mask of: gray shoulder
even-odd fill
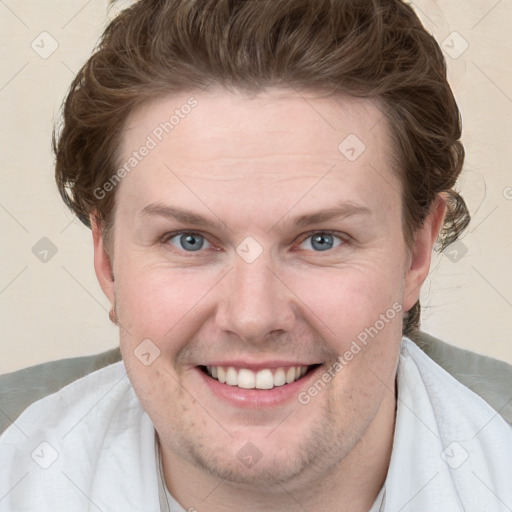
[[[26,408],[34,402],[54,393],[74,381],[88,374],[121,360],[119,347],[103,353],[89,356],[66,359],[45,363],[8,374],[0,375],[0,433],[10,426]]]
[[[410,337],[426,354],[461,383],[480,396],[504,418],[512,426],[512,366],[502,361],[498,360],[463,349],[454,346],[421,331],[419,331]]]

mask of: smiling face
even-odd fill
[[[407,251],[402,230],[401,184],[392,164],[387,121],[373,102],[351,98],[320,99],[285,90],[273,90],[254,96],[220,90],[192,95],[198,104],[158,141],[154,131],[193,94],[174,95],[151,103],[130,117],[119,156],[124,163],[151,137],[157,142],[118,185],[111,254],[115,281],[110,281],[110,268],[99,229],[95,228],[96,270],[104,291],[115,305],[121,329],[121,349],[128,374],[143,405],[157,429],[166,459],[171,465],[253,485],[321,475],[354,461],[366,449],[374,457],[389,450],[395,407],[394,381],[401,337],[402,313],[414,305],[427,270],[434,235],[428,230],[411,254]]]

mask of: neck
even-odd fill
[[[203,512],[225,512],[235,510],[243,510],[244,512],[281,511],[285,510],[290,512],[319,509],[326,512],[368,512],[375,500],[385,480],[391,456],[394,429],[396,406],[395,393],[389,393],[362,437],[349,454],[340,461],[321,467],[311,467],[307,473],[299,476],[293,481],[269,487],[262,488],[220,480],[174,452],[161,447],[163,465],[166,484],[171,493],[186,510],[199,510]]]

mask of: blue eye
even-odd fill
[[[209,246],[209,242],[201,235],[197,233],[188,232],[186,233],[180,233],[173,236],[168,239],[168,242],[175,247],[190,252],[198,251],[207,245]]]
[[[302,247],[307,249],[312,249],[317,252],[322,251],[326,251],[334,248],[342,244],[343,242],[340,238],[332,234],[323,232],[319,232],[311,235],[304,240],[301,245],[302,246],[305,244],[309,247]]]

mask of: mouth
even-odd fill
[[[263,368],[256,370],[252,370],[248,368],[236,368],[232,366],[199,366],[199,369],[210,378],[219,382],[235,388],[251,390],[271,390],[275,388],[290,385],[304,378],[321,365],[319,364],[308,365],[286,366],[274,368]]]

